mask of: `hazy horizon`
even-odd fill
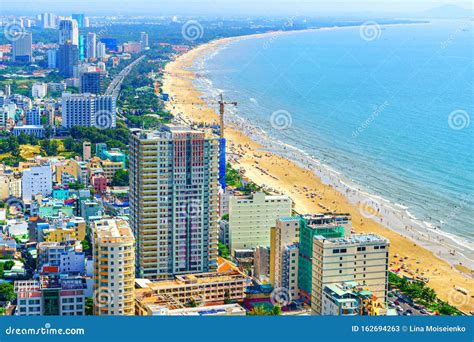
[[[417,14],[438,7],[446,5],[454,5],[468,10],[473,8],[472,2],[468,0],[454,0],[450,1],[442,0],[402,0],[395,2],[391,0],[362,0],[357,2],[349,0],[320,1],[300,0],[295,1],[287,0],[229,0],[225,1],[213,0],[176,0],[172,2],[137,0],[132,1],[124,0],[83,0],[79,2],[72,0],[65,0],[60,2],[53,0],[40,0],[36,1],[26,0],[8,1],[0,0],[0,13],[5,14],[18,14],[31,15],[47,11],[59,14],[70,14],[76,12],[81,12],[91,15],[150,15],[226,15],[247,16],[254,15],[258,16],[265,15],[285,15],[289,13],[304,15],[330,15],[367,14],[376,15]]]

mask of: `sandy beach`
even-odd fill
[[[226,135],[229,161],[235,169],[240,169],[249,179],[271,191],[288,195],[295,202],[295,210],[301,213],[310,213],[330,211],[348,213],[352,215],[354,229],[357,233],[373,232],[390,239],[390,269],[402,268],[401,272],[409,276],[416,276],[429,278],[428,286],[434,289],[439,297],[467,313],[474,310],[474,301],[472,297],[474,290],[473,272],[467,263],[459,264],[460,256],[453,255],[434,232],[422,231],[415,227],[407,227],[400,217],[391,216],[381,201],[368,201],[358,192],[337,178],[337,174],[330,174],[316,164],[311,165],[302,159],[298,163],[298,154],[292,152],[292,160],[282,157],[288,152],[277,146],[262,145],[257,133],[253,132],[241,122],[227,120]],[[180,56],[174,61],[167,64],[163,84],[163,92],[171,95],[167,107],[177,119],[195,123],[218,123],[218,117],[214,109],[208,107],[202,98],[202,94],[193,86],[193,80],[200,76],[189,70],[195,60],[212,52],[224,44],[241,39],[267,38],[269,43],[280,35],[295,33],[289,31],[222,39],[202,45]],[[456,288],[467,290],[467,296]]]

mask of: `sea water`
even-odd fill
[[[361,190],[387,201],[410,217],[430,228],[465,241],[470,245],[474,242],[474,121],[474,33],[472,19],[462,19],[454,21],[435,21],[425,24],[386,26],[359,27],[323,30],[240,40],[229,43],[197,61],[193,68],[199,76],[194,82],[209,100],[222,92],[228,101],[238,101],[238,109],[230,115],[239,117],[270,138],[291,146],[334,170]]]

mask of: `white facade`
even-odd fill
[[[87,93],[83,94],[76,94],[64,93],[62,97],[62,127],[66,128],[70,128],[74,126],[82,126],[102,128],[112,128],[116,126],[116,108],[115,97],[108,95],[96,95]]]
[[[35,98],[43,98],[47,96],[47,92],[48,88],[46,83],[34,83],[32,86],[32,97]]]
[[[29,169],[24,171],[22,177],[22,199],[25,201],[30,201],[35,196],[40,193],[45,197],[50,195],[52,192],[52,171],[50,165],[44,165],[42,166],[34,166]]]
[[[13,128],[12,133],[13,135],[18,136],[21,134],[32,135],[38,138],[43,138],[45,134],[45,130],[43,126],[39,125],[25,125],[21,126],[17,126]]]
[[[249,196],[231,196],[229,202],[229,234],[230,248],[232,253],[238,249],[250,249],[262,246],[270,246],[270,230],[278,218],[291,216],[292,202],[290,198],[286,196],[270,196],[260,192]]]
[[[312,281],[312,287],[311,306],[313,311],[317,314],[321,314],[322,310],[322,306],[323,290],[326,285],[344,282],[356,282],[365,286],[378,298],[386,302],[388,291],[388,265],[389,241],[374,234],[361,234],[348,237],[327,239],[320,236],[315,236],[313,242]]]
[[[58,266],[60,273],[69,274],[69,273],[76,274],[84,274],[85,270],[85,256],[82,250],[82,245],[78,242],[74,244],[70,242],[42,242],[38,244],[38,268],[40,271],[43,266]]]
[[[85,297],[86,283],[85,279],[81,277],[71,278],[61,278],[52,276],[50,277],[42,276],[40,281],[36,280],[16,281],[14,284],[14,289],[17,296],[17,306],[15,310],[15,315],[20,316],[34,316],[51,315],[70,316],[85,315]],[[57,295],[52,302],[44,297],[44,292],[52,289]]]

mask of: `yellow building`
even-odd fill
[[[0,199],[6,199],[10,197],[10,196],[19,198],[21,195],[21,176],[11,173],[8,174],[0,174]]]
[[[84,219],[80,217],[76,217],[64,222],[65,227],[56,227],[43,230],[43,242],[64,242],[70,240],[76,240],[83,241],[86,236],[86,223]]]
[[[107,183],[110,184],[112,183],[116,171],[125,169],[124,168],[124,163],[122,162],[114,162],[109,160],[101,161],[102,169],[104,171],[104,175],[107,179]]]
[[[134,237],[127,221],[122,219],[105,219],[92,222],[93,237],[92,241],[93,249],[94,273],[94,315],[134,315],[135,311],[135,294],[134,290],[135,276],[135,251],[134,247],[135,243]]]
[[[81,174],[81,170],[78,163],[74,160],[66,160],[64,164],[56,166],[56,183],[62,183],[63,173],[65,173],[73,177],[77,180],[80,178]]]

